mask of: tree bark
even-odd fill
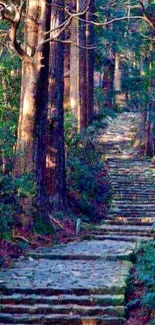
[[[105,108],[112,109],[113,107],[113,91],[114,73],[114,60],[112,59],[107,58],[106,60],[105,58],[104,66],[103,83],[104,102],[104,104]]]
[[[147,72],[143,71],[143,75],[147,74],[147,79],[149,75],[149,81],[147,81],[148,86],[147,84],[145,91],[147,91],[148,95],[148,104],[144,111],[142,115],[142,122],[140,128],[137,133],[135,139],[133,146],[134,149],[142,156],[148,156],[153,157],[155,154],[155,138],[154,134],[155,124],[154,100],[154,93],[155,81],[154,74],[155,76],[154,57],[154,50],[152,45],[150,45],[150,52],[147,58],[147,63],[146,61],[147,67],[145,67],[145,68]]]
[[[64,109],[68,109],[70,105],[70,46],[67,45],[65,48],[64,59]]]
[[[47,103],[48,93],[49,47],[48,42],[44,44],[45,36],[45,32],[50,28],[50,6],[48,6],[45,0],[36,0],[32,1],[29,1],[27,5],[27,18],[25,24],[25,49],[28,57],[23,59],[21,96],[21,102],[16,150],[15,166],[14,171],[14,176],[20,176],[23,174],[35,173],[37,182],[37,200],[39,209],[42,218],[45,223],[49,223],[49,218],[46,207],[47,207],[46,182],[46,152],[45,148],[46,144],[46,139]],[[32,206],[32,202],[31,198],[23,199],[23,208],[29,214],[33,212],[31,210]]]
[[[87,85],[87,124],[89,125],[91,124],[93,120],[94,100],[94,62],[95,58],[94,53],[94,49],[88,49],[86,53],[86,61]],[[94,46],[95,40],[95,34],[94,25],[92,24],[88,24],[86,28],[87,46],[89,47]],[[87,20],[94,20],[94,10],[95,12],[94,0],[91,0],[90,3],[89,10],[87,14]]]
[[[88,84],[87,81],[87,69],[88,67],[86,63],[87,56],[86,55],[87,50],[86,49],[86,23],[83,21],[79,21],[73,17],[71,27],[71,42],[72,40],[70,55],[70,104],[73,114],[77,117],[77,122],[79,133],[88,126],[88,115],[87,108],[88,110],[87,99],[88,94],[87,89]],[[86,5],[85,0],[76,0],[73,4],[77,12],[83,11]],[[87,18],[85,14],[81,17],[84,19]]]
[[[50,56],[49,79],[49,92],[48,115],[48,124],[47,147],[46,161],[47,175],[46,173],[47,181],[47,188],[49,199],[51,209],[58,211],[64,210],[66,203],[65,159],[64,140],[64,116],[63,111],[64,89],[64,45],[60,42],[56,42],[50,41]],[[64,7],[64,0],[54,0],[52,9],[51,14],[51,29],[55,28],[61,24],[64,20],[64,11],[56,8],[58,7]],[[53,32],[51,36],[54,36],[54,32]]]
[[[77,18],[73,18],[70,27],[70,38],[72,42],[70,49],[70,105],[73,115],[76,116],[78,124],[79,126],[80,122],[79,110],[80,104],[79,83],[79,48],[74,44],[78,44],[79,26],[79,22],[75,19]],[[72,3],[76,11],[77,11],[77,5],[76,0],[73,0]]]
[[[35,97],[37,85],[38,72],[35,66],[35,58],[32,60],[24,59],[23,62],[22,72],[21,93],[20,110],[18,127],[18,131],[16,149],[14,176],[20,176],[24,173],[28,173],[34,171],[34,154],[33,150],[34,144],[34,132],[35,110]],[[38,0],[28,1],[27,6],[26,12],[27,16],[25,23],[25,47],[29,56],[35,48],[37,44],[38,34],[38,28],[37,23],[33,21],[37,19],[38,9]],[[32,18],[27,17],[32,17]]]
[[[118,53],[115,53],[115,59],[114,64],[115,62],[114,73],[114,84],[115,100],[115,105],[117,106],[121,106],[122,103],[121,98],[121,74],[120,61],[120,57]]]
[[[37,84],[36,97],[36,103],[35,126],[34,134],[35,138],[35,145],[34,149],[35,155],[35,165],[37,185],[37,201],[40,212],[42,218],[46,224],[50,222],[49,216],[48,201],[47,191],[46,176],[46,156],[47,134],[46,136],[47,128],[47,124],[48,102],[48,85],[49,63],[49,42],[37,47],[36,57],[37,67],[39,72],[39,76]],[[38,44],[44,41],[44,32],[50,30],[51,6],[47,5],[46,0],[40,0],[40,16],[39,20],[40,22],[38,30]]]

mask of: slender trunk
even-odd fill
[[[95,60],[94,53],[94,49],[88,49],[86,53],[86,61],[87,85],[86,87],[87,91],[87,123],[88,125],[92,123],[93,119],[94,99],[94,58]],[[93,46],[95,42],[95,38],[94,25],[92,24],[88,24],[86,28],[87,44],[88,48],[89,47]],[[95,8],[94,7],[94,0],[91,0],[90,3],[89,10],[87,14],[87,20],[93,20],[94,12]]]
[[[114,84],[115,100],[115,105],[117,106],[121,106],[122,104],[121,87],[121,74],[120,61],[120,57],[118,53],[115,53],[115,58],[114,75]]]
[[[153,56],[154,54],[152,45],[151,44],[150,49],[149,57],[147,57],[146,68],[145,66],[146,72],[144,70],[144,75],[147,74],[147,78],[148,78],[149,75],[149,83],[147,79],[145,92],[146,90],[148,94],[148,104],[143,113],[141,126],[136,135],[133,147],[138,150],[139,153],[144,156],[149,156],[153,157],[155,154],[155,139],[154,135],[155,123],[154,100],[153,98],[155,82],[154,74],[155,74],[154,60]]]
[[[109,109],[112,109],[113,105],[113,90],[114,72],[114,63],[113,59],[107,59],[109,58],[105,59],[104,69],[103,80],[103,84],[104,102],[104,106]]]
[[[154,56],[154,49],[152,45],[150,45],[149,64],[148,68],[149,70],[149,87],[148,85],[149,101],[147,114],[146,127],[146,137],[147,141],[145,150],[145,154],[151,156],[152,158],[155,154],[155,139],[154,135],[155,123],[154,101],[154,92],[155,80],[154,75],[155,75]]]
[[[64,108],[68,109],[70,105],[70,75],[70,47],[68,46],[65,47],[64,60]]]
[[[7,84],[5,76],[2,76],[2,81],[1,79],[2,84],[3,96],[3,101],[6,108],[8,104],[7,95]]]
[[[79,125],[80,123],[79,108],[80,104],[79,87],[79,48],[74,44],[78,44],[79,23],[75,18],[73,18],[71,23],[70,32],[70,36],[72,43],[70,49],[70,105],[73,115],[77,117],[78,123]],[[73,4],[76,11],[76,2],[77,1],[73,0]]]
[[[88,126],[87,103],[87,75],[86,70],[87,72],[86,57],[86,23],[83,21],[79,21],[73,18],[71,26],[71,39],[72,41],[70,55],[70,105],[73,113],[77,118],[78,127],[79,133]],[[74,6],[77,12],[81,12],[85,7],[86,3],[85,0],[78,0],[74,2]],[[85,15],[83,15],[82,19],[85,19]]]
[[[47,170],[47,187],[50,205],[52,210],[64,210],[66,202],[66,192],[65,169],[65,161],[64,138],[64,117],[63,110],[64,88],[64,45],[60,42],[50,42],[50,57],[49,80],[49,93],[48,116],[48,125],[47,148],[46,164]],[[64,7],[64,0],[55,0],[53,3],[54,5],[51,12],[51,29],[55,28],[61,24],[64,20],[64,11],[57,8],[58,7]],[[51,36],[55,36],[53,32]]]
[[[79,118],[79,130],[81,131],[88,126],[88,122],[87,117],[88,119],[87,112],[87,77],[86,72],[87,74],[86,57],[86,24],[84,21],[80,21],[79,24],[79,32],[78,36],[79,40],[78,43],[80,47],[79,50],[79,92],[80,96],[79,114],[78,112]],[[81,12],[85,6],[86,1],[84,0],[80,0],[77,8],[79,13],[80,12]],[[82,19],[86,19],[86,15],[83,15]]]

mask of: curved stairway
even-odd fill
[[[104,134],[100,134],[99,143],[107,158],[112,193],[110,209],[102,225],[96,227],[92,233],[89,240],[46,248],[42,248],[28,252],[26,256],[20,257],[11,268],[3,268],[0,272],[0,324],[19,324],[24,325],[28,324],[73,325],[115,325],[124,324],[126,314],[125,297],[127,282],[132,264],[132,258],[137,241],[153,239],[154,230],[152,226],[155,216],[155,203],[154,199],[155,189],[154,180],[155,170],[150,161],[145,161],[133,158],[130,153],[131,142],[135,134],[139,119],[139,114],[131,113],[123,113],[109,123],[107,130]]]

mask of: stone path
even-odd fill
[[[109,173],[109,178],[112,193],[111,204],[106,220],[104,221],[104,225],[98,227],[94,233],[94,235],[97,240],[102,239],[133,241],[152,239],[155,231],[152,226],[155,221],[155,165],[153,165],[149,159],[147,160],[136,158],[132,155],[131,143],[135,136],[140,119],[140,113],[124,113],[120,115],[110,123],[106,133],[100,138],[101,145],[104,145],[107,154]]]
[[[96,227],[89,240],[61,245],[51,248],[40,248],[18,259],[10,269],[2,269],[0,273],[0,324],[19,324],[24,325],[28,324],[83,325],[116,325],[123,324],[126,316],[125,297],[127,282],[132,264],[133,253],[138,241],[151,239],[153,235],[152,225],[155,217],[155,204],[154,200],[155,188],[154,180],[155,170],[150,161],[137,160],[131,156],[130,150],[131,142],[135,134],[139,118],[139,114],[125,113],[111,121],[107,130],[100,139],[100,145],[107,156],[109,169],[109,178],[112,190],[112,198],[111,207],[104,223]]]

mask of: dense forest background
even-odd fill
[[[139,156],[154,155],[154,61],[155,5],[154,1],[136,1],[129,0],[107,1],[79,0],[70,2],[61,0],[48,1],[44,0],[22,1],[0,1],[0,53],[1,57],[0,66],[0,187],[1,194],[0,211],[0,234],[5,239],[11,239],[13,234],[22,229],[29,232],[35,231],[49,233],[53,231],[53,222],[69,217],[74,220],[78,217],[86,221],[100,218],[101,193],[105,198],[104,202],[105,207],[109,197],[104,160],[96,146],[96,138],[99,127],[106,127],[106,118],[115,116],[119,112],[126,110],[143,111],[143,116],[140,129],[133,144],[133,148]]]

